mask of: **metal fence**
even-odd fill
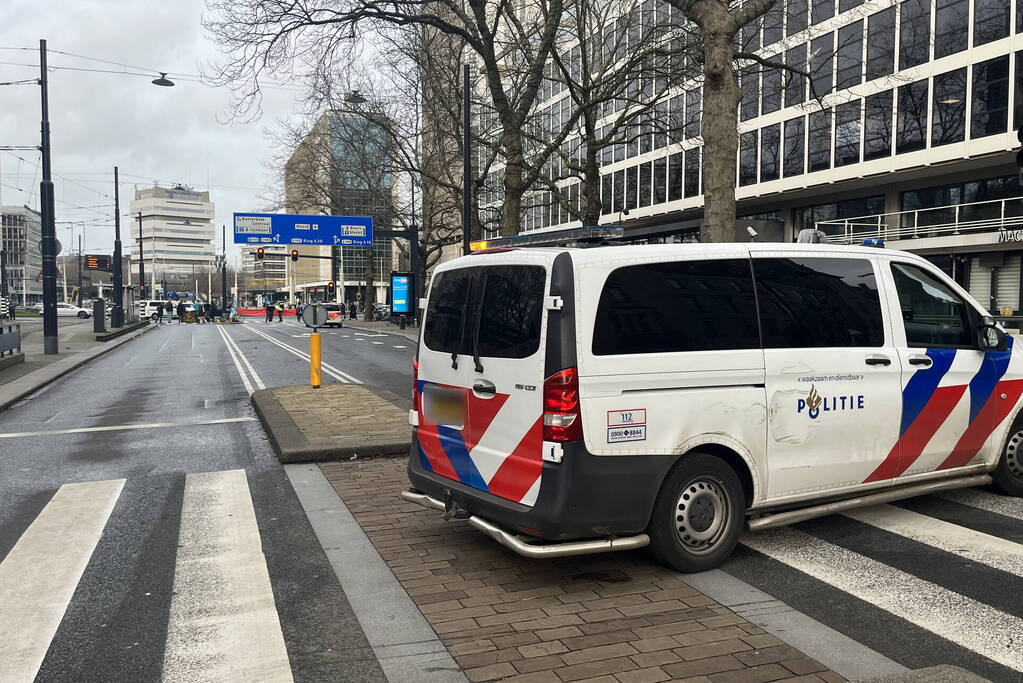
[[[20,324],[9,324],[5,325],[0,325],[0,358],[21,352],[21,333]]]

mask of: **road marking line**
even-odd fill
[[[890,566],[822,540],[810,534],[790,528],[744,536],[742,543],[750,548],[961,646],[1017,671],[1023,671],[1023,643],[1017,636],[1023,629],[1023,620],[930,582],[923,580]]]
[[[220,333],[231,358],[241,378],[243,384],[248,394],[251,395],[254,391],[252,386],[232,346],[228,340],[227,336],[223,328],[217,327],[219,333]]]
[[[223,328],[218,328],[225,336],[226,340],[235,350],[249,372],[258,389],[265,389],[265,384],[264,384],[247,358],[231,335]]]
[[[223,681],[292,681],[292,673],[276,607],[246,475],[244,470],[186,474],[163,670],[164,681],[200,680]]]
[[[155,423],[132,425],[133,424],[69,429],[10,433],[0,433],[0,438],[14,438],[38,436],[112,431],[149,429],[171,427],[194,426],[223,424],[240,422],[255,421],[257,418],[247,417],[235,417],[192,422]]]
[[[1023,499],[997,495],[975,489],[961,489],[938,494],[938,497],[968,506],[1023,521]]]
[[[326,373],[343,383],[348,383],[363,384],[362,381],[348,374],[325,362],[321,361],[322,367]],[[255,328],[249,327],[248,329],[295,355],[307,361],[311,360],[309,355],[302,352],[295,348],[260,331]]]
[[[400,349],[402,349],[409,348],[405,345],[394,345],[393,348]]]
[[[0,566],[0,658],[0,681],[33,681],[36,675],[122,490],[125,479],[64,484],[21,536]]]
[[[370,343],[377,345],[382,345],[383,343],[384,342],[373,341]]]
[[[941,549],[979,563],[1023,577],[1023,545],[888,504],[865,508],[843,512],[845,516],[875,527],[930,546]]]

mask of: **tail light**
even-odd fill
[[[412,410],[418,412],[419,410],[420,398],[418,390],[418,376],[419,366],[417,357],[413,356],[412,359]]]
[[[543,418],[543,437],[545,441],[559,442],[576,441],[583,439],[579,399],[578,375],[575,367],[561,370],[545,380],[543,390],[544,413]]]

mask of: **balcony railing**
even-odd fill
[[[1023,196],[1008,198],[911,210],[815,222],[815,227],[825,233],[828,242],[839,243],[855,243],[871,237],[879,237],[886,241],[890,241],[949,236],[1005,230],[1023,229]]]

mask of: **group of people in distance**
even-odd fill
[[[157,317],[156,324],[162,324],[165,312],[170,325],[170,319],[176,311],[179,324],[183,322],[191,322],[188,318],[189,313],[194,314],[194,323],[213,323],[219,317],[223,318],[223,312],[213,304],[198,301],[188,302],[181,300],[168,300],[165,304],[157,309]]]

